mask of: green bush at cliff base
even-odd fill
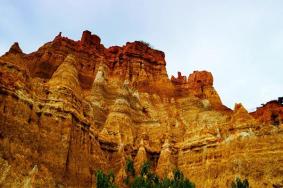
[[[116,188],[118,187],[114,184],[115,178],[114,174],[111,172],[107,175],[102,172],[104,171],[98,170],[96,173],[96,187],[99,188]]]
[[[156,174],[152,172],[150,162],[145,162],[142,166],[140,171],[140,175],[136,175],[134,168],[133,161],[131,160],[127,160],[125,169],[127,173],[127,177],[123,180],[126,187],[133,188],[195,188],[195,184],[185,177],[179,169],[175,169],[173,172],[173,178],[171,179],[166,178],[160,179]],[[114,184],[115,178],[114,174],[111,171],[109,174],[105,174],[99,169],[96,173],[96,188],[115,188],[119,187]],[[242,180],[237,177],[231,184],[231,188],[249,188],[249,183],[247,179]]]
[[[232,182],[231,187],[232,188],[249,188],[249,183],[247,179],[244,179],[243,181],[239,178],[237,177],[235,181]]]
[[[149,162],[145,162],[142,166],[140,172],[141,175],[132,177],[130,177],[133,172],[127,170],[129,169],[133,170],[127,166],[126,169],[128,175],[125,180],[127,186],[131,188],[182,188],[195,188],[195,185],[191,181],[184,177],[183,173],[178,169],[174,169],[174,178],[171,180],[167,178],[161,179],[154,173],[151,170],[151,166]],[[126,164],[131,164],[130,162]],[[129,180],[133,179],[132,180],[132,181]]]
[[[128,159],[127,158],[126,165],[126,170],[129,174],[130,172],[130,175],[135,176],[134,164],[132,160]]]

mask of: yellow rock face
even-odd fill
[[[160,177],[172,177],[172,171],[177,167],[198,187],[229,187],[235,177],[247,178],[252,187],[269,187],[283,185],[283,144],[282,105],[278,100],[259,108],[256,112],[249,114],[241,104],[236,104],[234,111],[224,106],[213,86],[213,75],[206,71],[195,71],[188,78],[179,74],[177,78],[173,77],[169,81],[166,71],[165,53],[153,49],[141,42],[128,43],[124,46],[105,48],[98,37],[85,31],[81,41],[74,41],[60,35],[32,54],[24,54],[17,43],[0,59],[0,186],[5,187],[95,187],[95,173],[99,168],[107,172],[112,170],[117,177],[116,181],[121,187],[126,176],[126,159],[133,159],[136,172],[139,172],[143,162],[150,161],[153,169]]]

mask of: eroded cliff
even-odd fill
[[[196,71],[187,77],[178,73],[177,77],[168,78],[164,53],[151,48],[145,43],[137,41],[121,46],[106,48],[100,43],[100,38],[88,31],[84,31],[81,40],[75,41],[59,35],[52,41],[45,44],[35,52],[25,55],[16,42],[5,55],[0,58],[0,182],[3,187],[21,187],[25,186],[46,187],[95,187],[94,171],[101,169],[106,171],[113,170],[117,177],[116,182],[121,185],[125,176],[126,159],[131,158],[137,171],[145,160],[150,160],[156,173],[162,177],[169,176],[173,169],[177,167],[199,187],[228,187],[236,176],[247,178],[253,187],[272,187],[272,185],[283,185],[283,146],[282,103],[268,103],[250,115],[241,104],[236,104],[234,110],[225,107],[213,86],[213,78],[211,73],[206,71]]]

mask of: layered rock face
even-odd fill
[[[251,187],[270,187],[283,185],[283,146],[282,103],[269,102],[250,115],[241,104],[236,104],[234,110],[225,107],[213,86],[213,78],[211,73],[206,71],[196,71],[187,77],[179,73],[177,77],[168,78],[164,53],[149,47],[146,43],[137,41],[122,46],[104,47],[99,37],[85,30],[80,41],[74,41],[59,34],[54,40],[46,44],[31,54],[24,54],[16,42],[4,56],[0,57],[0,183],[1,187],[95,187],[95,171],[99,169],[106,171],[112,170],[116,175],[117,184],[123,187],[123,179],[126,175],[125,168],[127,158],[132,159],[137,172],[145,161],[151,161],[153,170],[161,177],[172,177],[172,170],[178,168],[199,187],[229,187],[232,180],[237,176],[249,179]]]

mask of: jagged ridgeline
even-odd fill
[[[231,187],[236,177],[247,180],[251,187],[283,186],[283,128],[282,124],[283,114],[282,101],[271,101],[250,114],[240,103],[232,110],[223,105],[213,85],[213,75],[206,71],[195,71],[187,77],[179,73],[177,77],[168,78],[166,70],[165,54],[140,41],[126,43],[125,45],[106,48],[100,43],[100,38],[88,31],[84,31],[81,40],[75,41],[59,35],[52,41],[45,44],[33,53],[25,54],[16,42],[0,60],[0,186],[8,187],[96,187],[96,175],[98,171],[106,174],[112,171],[115,178],[114,184],[120,187],[127,187],[124,182],[129,174],[126,170],[128,158],[132,161],[134,171],[139,173],[145,161],[151,162],[151,171],[161,180],[167,179],[172,180],[175,168],[187,179],[193,182],[198,187]]]

